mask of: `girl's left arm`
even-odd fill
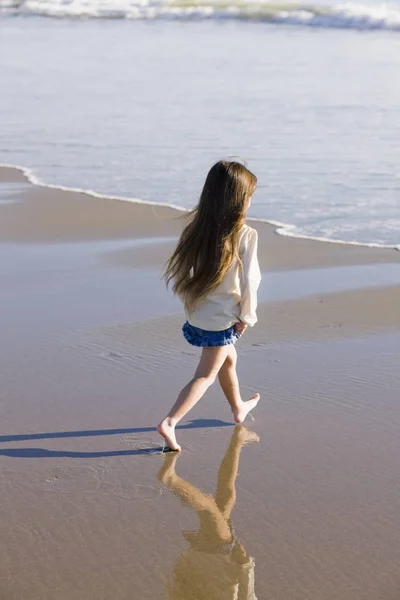
[[[252,327],[257,321],[256,308],[257,310],[257,293],[261,279],[261,274],[259,266],[257,254],[258,246],[258,235],[256,230],[250,229],[247,236],[245,248],[242,257],[242,283],[240,311],[240,321]]]

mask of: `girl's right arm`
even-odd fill
[[[257,321],[256,309],[257,307],[257,292],[261,279],[261,275],[257,256],[258,242],[258,235],[256,230],[249,228],[245,235],[244,244],[244,249],[241,255],[242,263],[241,301],[240,306],[240,321],[243,323],[252,327]]]

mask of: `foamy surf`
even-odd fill
[[[304,239],[327,243],[332,243],[366,247],[375,248],[384,248],[398,250],[400,251],[400,244],[386,244],[374,242],[368,242],[348,241],[340,239],[331,238],[319,236],[313,236],[302,232],[302,230],[295,225],[283,223],[278,221],[267,221],[263,219],[255,218],[251,220],[266,222],[274,226],[278,235],[300,239]]]
[[[20,171],[29,183],[36,186],[77,193],[83,193],[94,198],[98,198],[156,206],[168,207],[180,212],[188,212],[188,209],[178,205],[166,203],[146,201],[136,198],[127,197],[102,194],[89,189],[70,187],[46,183],[39,179],[32,169],[23,166],[6,163],[0,163],[0,168],[14,169]],[[300,230],[296,225],[284,223],[279,221],[271,220],[255,217],[251,217],[248,221],[258,222],[262,222],[273,226],[278,235],[321,242],[365,247],[393,249],[400,251],[400,244],[391,245],[372,242],[361,242],[307,235]]]
[[[173,1],[127,0],[0,0],[0,11],[24,15],[33,15],[60,18],[91,19],[161,19],[186,20],[190,19],[241,20],[259,21],[279,25],[293,25],[301,27],[332,28],[362,30],[379,30],[400,31],[400,5],[380,3],[374,4],[345,3],[329,4],[325,3],[281,2],[212,1],[180,0]]]
[[[70,187],[46,183],[39,179],[32,169],[23,166],[6,163],[0,163],[0,168],[6,168],[18,170],[22,173],[29,183],[36,186],[76,193],[83,193],[92,197],[129,202],[154,206],[162,206],[174,209],[175,210],[187,213],[188,209],[173,204],[148,201],[144,201],[138,198],[134,198],[102,194],[90,189]]]

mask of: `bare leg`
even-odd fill
[[[223,459],[218,473],[217,490],[215,496],[216,503],[225,520],[229,519],[236,500],[236,493],[235,484],[238,472],[240,454],[244,444],[251,442],[259,442],[259,436],[254,432],[242,426],[238,425],[235,429],[229,446]]]
[[[219,347],[207,347],[203,348],[201,358],[194,377],[181,391],[173,407],[163,421],[159,424],[157,428],[159,432],[164,438],[168,446],[171,450],[180,451],[181,449],[176,440],[175,433],[175,428],[177,424],[195,405],[201,398],[214,381],[227,356],[229,346],[221,346]]]
[[[239,384],[236,370],[237,356],[235,345],[231,345],[226,348],[228,348],[228,354],[218,374],[220,384],[233,412],[235,422],[239,423],[243,422],[247,415],[257,404],[260,397],[257,393],[248,400],[244,402],[241,398]]]
[[[231,531],[228,524],[222,515],[215,501],[214,497],[201,491],[192,484],[178,476],[175,471],[175,466],[178,455],[175,454],[171,455],[166,455],[163,466],[160,470],[158,476],[161,481],[166,485],[186,504],[193,507],[198,513],[202,527],[205,527],[211,541],[214,537],[224,543],[229,543],[232,538]]]

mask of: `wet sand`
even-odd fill
[[[215,386],[182,424],[178,434],[184,450],[178,458],[160,455],[160,440],[154,428],[196,366],[197,352],[181,338],[182,309],[164,290],[158,274],[181,224],[172,209],[109,200],[32,186],[14,169],[0,169],[0,297],[2,418],[0,424],[0,539],[0,600],[134,599],[234,599],[239,585],[248,598],[287,600],[397,600],[400,588],[399,441],[400,280],[397,271],[399,252],[276,237],[271,226],[259,223],[261,264],[268,282],[259,311],[260,322],[237,345],[243,395],[261,392],[260,406],[246,425],[255,435],[236,429],[220,390]]]

